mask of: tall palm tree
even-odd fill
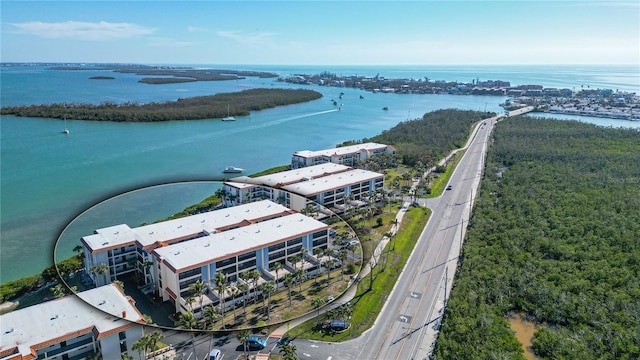
[[[103,285],[108,283],[107,276],[105,275],[109,273],[109,268],[107,264],[103,263],[101,263],[101,264],[93,266],[92,266],[90,270],[97,276],[98,275],[103,275],[105,280]],[[96,279],[96,284],[98,287],[98,282]]]
[[[236,297],[240,294],[240,290],[237,287],[233,286],[229,288],[228,292],[232,300],[233,306],[233,314],[234,324],[236,320],[236,314],[235,297]]]
[[[289,304],[290,307],[292,304],[292,295],[291,291],[294,283],[295,283],[295,279],[293,275],[289,273],[285,275],[284,279],[284,283],[288,290]]]
[[[190,331],[189,332],[194,355],[194,359],[198,359],[194,340],[194,336],[193,331],[196,327],[197,321],[195,317],[191,311],[181,314],[179,318],[179,324]]]
[[[146,359],[146,353],[148,337],[147,339],[146,336],[142,336],[136,341],[132,344],[132,350],[137,351],[139,356],[139,359],[141,360],[143,359],[142,354],[144,354],[144,359]]]
[[[297,270],[297,263],[301,261],[301,256],[299,255],[295,255],[290,257],[289,258],[289,262],[291,262],[293,264],[294,270]]]
[[[210,329],[213,330],[215,323],[216,318],[217,320],[218,314],[218,313],[216,309],[213,305],[209,305],[203,308],[203,315],[209,324]]]
[[[236,335],[238,339],[241,343],[243,345],[243,349],[245,357],[244,357],[246,360],[247,356],[247,346],[248,338],[249,338],[251,334],[249,330],[245,329],[244,329],[237,332]]]
[[[249,287],[248,284],[244,283],[240,283],[238,286],[238,289],[242,292],[243,296],[243,312],[247,313],[246,312],[246,301],[248,294]]]
[[[192,294],[191,296],[198,296],[200,304],[199,303],[199,308],[202,309],[203,305],[203,300],[205,287],[203,281],[199,280],[189,286],[189,290],[190,290]]]
[[[299,292],[301,295],[302,291],[302,285],[305,273],[305,270],[303,269],[297,269],[294,274],[296,278],[299,285]]]
[[[335,261],[331,259],[325,262],[325,263],[327,270],[328,282],[330,283],[331,270],[333,267],[335,262],[333,262]]]
[[[264,294],[266,294],[268,298],[267,306],[266,308],[267,316],[267,320],[271,319],[270,318],[271,297],[271,295],[275,289],[275,285],[273,281],[268,281],[262,284],[263,299],[264,301]]]
[[[344,271],[345,265],[347,261],[348,257],[347,251],[345,250],[340,250],[338,254],[338,258],[341,262],[341,270],[343,275],[344,275]]]
[[[273,269],[276,273],[276,288],[278,287],[279,279],[279,271],[282,270],[283,266],[281,262],[277,262],[273,264]]]
[[[227,283],[227,280],[226,275],[220,272],[217,272],[215,276],[215,283],[217,288],[219,289],[218,292],[220,296],[220,309],[222,320],[222,327],[224,330],[225,326],[224,319],[225,295]]]
[[[158,343],[164,336],[162,332],[160,331],[154,331],[153,333],[146,335],[149,337],[149,341],[148,346],[151,352],[151,353],[155,353],[158,350]],[[154,354],[153,358],[155,358],[155,354]]]
[[[325,304],[325,300],[322,298],[316,298],[312,300],[312,306],[318,310],[318,317],[320,314],[320,308]]]
[[[261,273],[259,269],[254,269],[250,271],[250,277],[253,283],[254,299],[254,305],[255,305],[257,300],[258,282],[261,277]]]

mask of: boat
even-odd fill
[[[223,173],[240,173],[244,172],[244,169],[238,167],[232,166],[228,166],[224,169]]]
[[[62,133],[67,134],[69,134],[70,133],[67,127],[66,122],[66,118],[64,118],[65,126],[63,131],[62,132]]]
[[[228,113],[226,117],[222,118],[222,121],[235,121],[235,118],[234,117],[230,115],[230,108],[228,104]]]
[[[381,108],[384,110],[389,110],[389,108],[385,106],[386,107]]]

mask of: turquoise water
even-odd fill
[[[4,116],[0,118],[1,172],[0,282],[36,273],[52,263],[53,244],[64,227],[81,212],[95,204],[114,195],[151,185],[197,180],[220,180],[225,165],[241,166],[251,173],[290,162],[291,154],[299,149],[315,150],[334,146],[342,141],[373,136],[403,121],[440,108],[457,108],[500,112],[504,97],[476,96],[375,94],[358,90],[310,86],[324,95],[320,100],[255,112],[234,122],[222,122],[218,120],[176,121],[157,123],[119,123],[66,121],[71,134],[61,134],[65,124],[60,120]],[[2,105],[72,102],[100,103],[106,101],[122,102],[129,101],[145,102],[174,100],[180,98],[261,87],[292,87],[269,79],[249,79],[224,82],[203,82],[163,85],[138,84],[139,76],[101,71],[52,71],[39,67],[11,68],[1,67]],[[518,83],[536,83],[551,87],[587,79],[604,88],[639,89],[637,70],[629,67],[611,68],[590,68],[585,78],[572,77],[563,66],[555,77],[548,67],[424,67],[388,67],[384,68],[263,66],[235,67],[239,69],[274,71],[282,75],[328,71],[348,75],[356,74],[419,78],[426,76],[433,80],[499,79]],[[65,234],[73,239],[90,233],[98,227],[124,222],[136,227],[140,222],[157,220],[209,195],[212,191],[212,186],[190,187],[126,202],[118,210],[99,216],[101,222]],[[336,111],[330,100],[337,99],[340,92],[344,92],[342,111]],[[72,245],[57,249],[56,259],[71,255]],[[94,75],[112,75],[116,80],[103,81],[88,80]],[[539,80],[551,72],[545,84]],[[145,210],[151,201],[153,211]],[[390,111],[380,110],[387,105]]]

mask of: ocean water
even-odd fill
[[[249,173],[289,163],[292,153],[298,150],[314,150],[331,147],[343,141],[371,137],[401,122],[441,108],[457,108],[500,112],[505,97],[478,96],[375,94],[359,90],[312,86],[303,86],[322,92],[323,98],[311,102],[255,112],[234,122],[223,122],[216,119],[154,123],[111,123],[67,120],[70,135],[61,134],[65,124],[61,120],[4,116],[0,118],[0,215],[0,283],[38,272],[53,262],[54,244],[67,225],[81,213],[83,218],[74,222],[64,232],[64,246],[56,246],[56,259],[68,257],[81,236],[90,234],[94,229],[124,222],[133,226],[163,218],[211,194],[223,178],[222,170],[228,165],[243,167]],[[57,71],[31,67],[0,67],[1,102],[3,106],[60,102],[79,103],[170,101],[181,98],[262,87],[289,88],[294,86],[271,79],[250,78],[232,81],[153,85],[139,83],[140,76],[99,70],[75,71]],[[606,88],[640,92],[640,72],[637,67],[501,66],[425,66],[353,67],[193,65],[199,67],[269,71],[285,76],[302,73],[313,74],[327,71],[342,75],[383,76],[389,78],[428,78],[432,80],[502,80],[517,84],[539,84],[547,87]],[[640,123],[580,117],[581,121],[593,121],[605,126],[629,126],[640,127]],[[344,91],[342,111],[337,111],[330,101]],[[111,75],[115,80],[96,81],[88,78],[97,75]],[[189,181],[189,185],[155,186]],[[129,192],[154,185],[151,190]],[[103,201],[124,193],[118,200]]]

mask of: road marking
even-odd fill
[[[320,346],[316,345],[312,345],[314,344],[310,345],[310,347],[314,348],[318,348]]]
[[[311,355],[307,353],[303,353],[303,355],[307,357],[311,357]]]

